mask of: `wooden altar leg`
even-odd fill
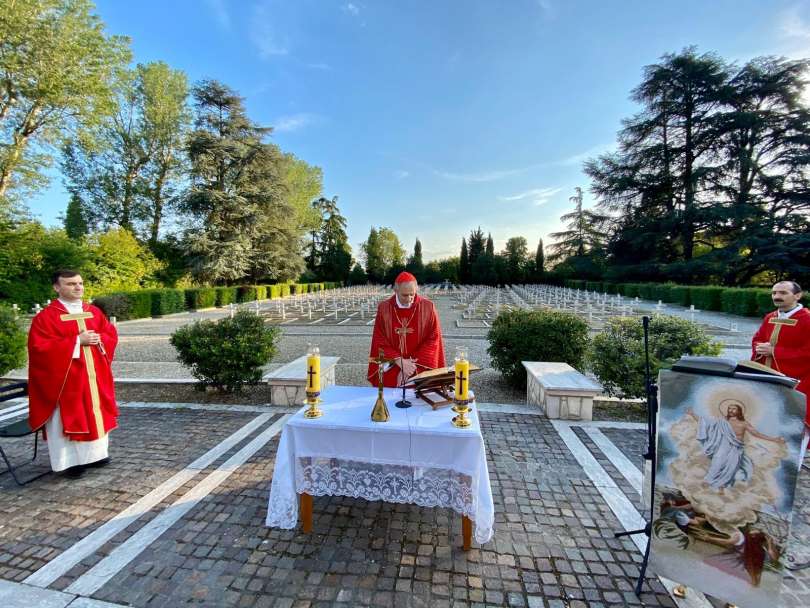
[[[463,551],[469,551],[471,547],[472,521],[466,516],[462,516],[462,524],[463,546]]]
[[[303,532],[308,534],[312,532],[313,501],[313,497],[303,492],[300,496],[300,517],[302,524]]]

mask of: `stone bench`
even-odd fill
[[[602,387],[566,363],[521,361],[527,372],[527,405],[535,405],[543,409],[547,417],[551,419],[576,420],[592,420],[593,398],[603,392]]]
[[[304,355],[263,376],[263,380],[268,383],[271,388],[271,401],[272,405],[287,406],[303,405],[306,396],[307,376],[307,357]],[[327,387],[335,384],[335,369],[340,357],[321,356],[320,378],[321,392]]]

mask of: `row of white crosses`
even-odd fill
[[[343,317],[339,324],[355,319],[365,322],[367,318],[373,323],[378,302],[388,296],[390,292],[379,286],[353,286],[324,291],[293,295],[285,298],[271,300],[264,302],[264,314],[273,320],[283,323],[300,322],[315,324],[331,318],[336,321]]]

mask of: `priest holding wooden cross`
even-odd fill
[[[810,396],[810,312],[799,303],[803,293],[798,283],[791,281],[782,281],[775,284],[772,289],[772,299],[777,310],[766,315],[761,326],[752,339],[752,359],[799,381],[796,390]],[[807,410],[805,423],[810,427],[810,409]]]
[[[117,342],[117,331],[99,308],[82,302],[84,288],[81,276],[71,269],[55,272],[52,285],[59,296],[33,318],[28,340],[29,364],[29,422],[32,429],[45,428],[52,469],[71,477],[79,477],[87,467],[104,466],[108,461],[108,433],[116,427],[118,411],[115,399],[111,364]]]
[[[376,357],[381,348],[386,359],[393,363],[383,363],[383,382],[385,387],[397,387],[420,371],[446,366],[441,328],[435,305],[430,301],[418,295],[418,286],[415,276],[408,272],[401,272],[395,280],[393,296],[379,303],[375,321],[369,357]],[[378,363],[370,362],[368,368],[368,380],[373,385],[377,385]]]

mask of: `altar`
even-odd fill
[[[393,406],[402,396],[401,390],[385,389],[384,394],[390,413],[390,421],[377,423],[370,421],[370,415],[378,390],[371,387],[331,386],[321,394],[323,417],[310,419],[304,417],[305,407],[292,416],[282,430],[271,484],[266,526],[295,529],[300,515],[304,531],[309,532],[312,526],[312,496],[343,496],[375,501],[413,504],[423,507],[449,508],[461,515],[465,550],[469,548],[472,529],[477,543],[487,543],[493,535],[494,507],[486,459],[486,451],[475,406],[469,416],[472,424],[466,428],[457,428],[450,422],[454,415],[449,407],[434,410],[408,390],[407,397],[413,406],[405,410]]]

